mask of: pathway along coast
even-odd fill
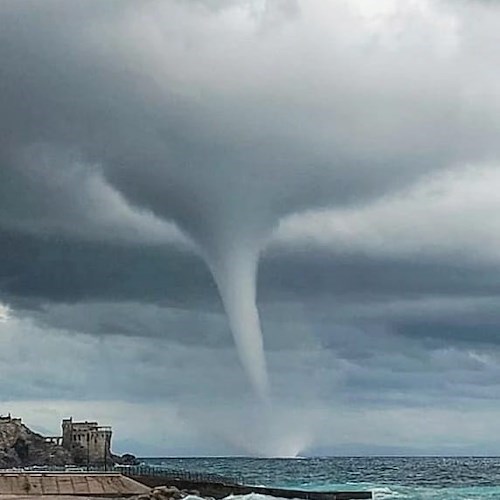
[[[174,486],[181,491],[195,491],[199,492],[201,497],[206,498],[212,498],[219,500],[231,495],[245,495],[253,493],[265,495],[278,498],[316,500],[343,500],[372,499],[372,492],[320,492],[274,488],[270,488],[257,486],[235,485],[226,485],[222,483],[183,481],[179,480],[177,481],[169,481],[167,486]],[[157,487],[163,485],[157,476],[147,477],[142,476],[135,479],[140,482],[152,487]]]
[[[195,495],[203,498],[219,500],[230,495],[244,495],[256,493],[273,497],[315,500],[345,500],[372,499],[372,492],[314,492],[219,483],[208,481],[170,480],[157,475],[126,476],[120,473],[72,472],[32,472],[0,471],[0,500],[31,500],[35,497],[40,497],[44,500],[75,500],[107,498],[138,500],[180,500],[189,495]]]
[[[350,500],[373,499],[371,491],[335,492],[320,492],[246,485],[234,483],[229,480],[226,482],[222,479],[217,481],[212,478],[203,479],[201,478],[190,479],[187,477],[183,478],[169,477],[168,472],[164,474],[160,472],[150,474],[137,468],[133,467],[128,474],[133,479],[152,488],[157,488],[163,486],[169,486],[174,487],[181,491],[194,491],[204,498],[212,498],[218,500],[222,499],[230,495],[246,495],[254,493],[280,498],[295,499],[318,500]]]

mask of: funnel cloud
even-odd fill
[[[303,212],[355,210],[405,190],[438,172],[499,160],[500,115],[489,97],[499,93],[489,78],[488,54],[494,43],[474,44],[477,27],[466,22],[471,8],[487,17],[482,4],[415,1],[396,9],[389,1],[375,13],[363,2],[293,1],[293,8],[282,2],[216,2],[63,0],[34,1],[4,0],[0,6],[1,113],[0,136],[3,189],[10,184],[31,193],[34,205],[61,214],[46,201],[46,193],[57,190],[30,184],[40,158],[28,152],[44,150],[43,169],[84,200],[73,212],[71,222],[24,223],[23,212],[13,199],[1,212],[5,224],[33,234],[45,232],[79,238],[76,227],[87,210],[80,176],[116,198],[114,218],[120,205],[129,222],[120,226],[128,241],[166,243],[181,231],[204,259],[217,285],[241,362],[256,393],[265,399],[270,392],[256,295],[259,257],[278,224],[289,216]],[[88,239],[102,239],[106,229],[88,230]],[[111,217],[106,227],[115,226]]]

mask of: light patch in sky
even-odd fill
[[[435,42],[434,49],[442,56],[453,54],[458,44],[457,34],[458,22],[456,15],[451,11],[443,7],[437,8],[436,3],[428,0],[407,0],[403,1],[395,0],[358,0],[349,4],[350,8],[363,20],[365,27],[371,32],[379,37],[379,42],[384,42],[389,46],[400,43],[404,31],[406,38],[406,43],[410,42],[416,46],[420,46],[430,35]],[[407,36],[410,28],[415,26],[415,19],[419,19],[420,29],[424,29],[426,36],[420,30],[417,37]]]
[[[366,207],[343,210],[324,210],[295,215],[283,221],[275,233],[275,242],[286,242],[290,244],[305,243],[318,247],[347,251],[368,252],[374,255],[423,255],[446,256],[455,255],[467,260],[496,263],[500,261],[500,202],[497,195],[497,187],[500,182],[500,169],[497,163],[478,165],[467,165],[460,169],[445,171],[425,179],[411,188],[394,196],[384,198]]]
[[[9,306],[5,304],[1,303],[0,304],[0,322],[5,322],[9,320],[11,316],[11,310]]]
[[[390,16],[394,14],[397,9],[398,0],[380,0],[376,1],[370,0],[359,0],[353,4],[354,7],[359,14],[368,19],[375,19]]]

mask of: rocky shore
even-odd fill
[[[133,500],[181,500],[186,497],[191,496],[201,497],[201,493],[197,490],[180,490],[174,486],[159,486],[151,489],[149,493],[143,494],[133,497]],[[208,500],[216,500],[212,497],[202,497]]]
[[[20,419],[0,418],[0,468],[18,468],[34,466],[62,467],[70,465],[87,465],[86,453],[77,448],[71,451],[30,429],[20,420]],[[128,454],[121,456],[110,454],[108,466],[114,463],[119,464],[133,465],[136,461],[135,456]]]
[[[241,491],[237,488],[231,487],[231,491],[227,495],[218,498],[227,498],[237,495],[248,495],[253,493],[278,498],[301,499],[312,500],[366,500],[373,498],[371,492],[351,492],[323,493],[276,489],[246,487],[245,491]],[[128,500],[181,500],[187,497],[193,496],[207,500],[217,500],[218,497],[213,497],[208,495],[204,492],[194,489],[180,489],[174,486],[160,486],[151,489],[148,493],[146,493],[132,497]]]
[[[36,465],[61,466],[74,463],[71,453],[66,450],[61,446],[47,441],[43,436],[30,430],[27,426],[15,420],[0,422],[0,468],[10,468],[31,466]]]
[[[157,476],[131,476],[137,481],[151,488],[149,492],[135,497],[136,500],[179,500],[192,495],[209,500],[221,500],[229,497],[256,494],[271,497],[293,499],[320,500],[365,500],[373,498],[371,492],[364,491],[338,492],[327,492],[309,491],[246,485],[227,484],[208,481],[171,480],[166,481]]]

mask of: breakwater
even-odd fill
[[[372,499],[372,493],[368,491],[355,491],[351,492],[333,491],[325,492],[257,486],[241,484],[233,477],[227,477],[211,474],[179,470],[166,470],[154,467],[140,467],[123,468],[122,472],[135,480],[152,488],[165,485],[174,486],[180,490],[197,490],[202,497],[211,497],[218,500],[231,495],[246,495],[254,493],[280,498],[314,500],[351,500]]]

